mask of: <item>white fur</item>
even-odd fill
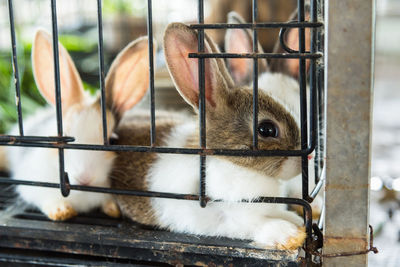
[[[292,238],[303,236],[302,230],[298,229],[303,224],[303,220],[293,212],[287,211],[283,205],[276,204],[242,203],[241,200],[253,200],[263,196],[272,197],[281,196],[281,182],[277,178],[268,176],[251,168],[238,165],[221,156],[207,156],[206,161],[206,193],[212,200],[223,200],[209,203],[206,208],[201,208],[197,201],[155,198],[151,200],[152,205],[158,225],[174,231],[200,235],[219,236],[252,240],[261,245],[274,247],[278,245],[284,245]],[[187,194],[199,194],[200,180],[200,159],[198,155],[160,154],[150,167],[146,178],[150,191],[154,191]],[[186,40],[192,36],[188,33],[190,29],[183,30],[184,25],[172,24],[167,28],[164,39],[167,65],[179,92],[185,96],[189,104],[194,99],[193,92],[197,92],[197,83],[189,79],[179,79],[179,75],[191,75],[195,76],[198,70],[193,64],[187,64],[187,68],[180,73],[178,70],[183,61],[178,58],[193,47]],[[292,100],[285,99],[292,96],[291,91],[276,97],[275,93],[284,88],[297,89],[298,85],[293,79],[278,74],[265,74],[260,80],[259,87],[278,101],[289,110],[296,112],[296,106],[291,107]],[[188,119],[186,122],[175,127],[166,140],[166,147],[185,147],[189,138],[197,134],[196,122]],[[209,73],[205,72],[211,89],[216,90],[213,86],[219,86],[214,72],[218,71],[217,62],[210,60]],[[178,42],[182,39],[186,39],[182,45]],[[211,50],[207,43],[206,50]]]
[[[297,81],[291,77],[281,73],[273,73],[265,72],[259,76],[258,82],[259,86],[259,89],[267,93],[275,99],[279,103],[288,110],[299,125],[300,104],[299,91],[299,85]]]
[[[289,180],[284,182],[283,185],[284,194],[290,197],[298,198],[302,198],[302,176],[301,174]],[[310,158],[308,163],[308,167],[309,181],[308,186],[309,194],[316,186],[314,177],[315,177],[314,158]],[[323,205],[323,198],[322,193],[319,193],[311,204],[310,204],[312,208],[313,212],[320,213]],[[315,152],[310,155],[314,156]]]
[[[209,202],[206,208],[201,208],[197,201],[178,200],[158,198],[152,199],[152,203],[159,226],[167,228],[174,231],[200,235],[217,236],[252,240],[259,245],[273,247],[279,244],[285,244],[289,238],[299,235],[299,227],[303,225],[303,220],[295,213],[287,210],[284,205],[274,204],[238,203],[242,200],[254,200],[261,196],[276,197],[283,196],[281,181],[248,168],[243,167],[226,160],[222,157],[208,156],[206,162],[206,194],[212,199],[219,199],[225,202]],[[187,194],[199,194],[199,168],[200,160],[197,155],[161,154],[151,167],[146,178],[149,183],[149,190],[154,191]],[[265,73],[261,75],[259,83],[260,89],[272,96],[290,112],[299,122],[299,112],[298,83],[290,77],[280,74]],[[166,145],[170,147],[185,147],[188,137],[196,133],[196,123],[187,119],[187,123],[175,127],[166,141]],[[282,176],[286,176],[298,161],[288,159],[284,164]]]
[[[59,183],[59,165],[58,150],[46,148],[8,147],[8,154],[12,176],[13,179],[42,182]],[[17,186],[17,191],[20,197],[28,203],[39,208],[43,212],[47,215],[67,203],[77,212],[86,212],[101,205],[110,199],[110,195],[72,190],[70,194],[67,198],[63,197],[59,189],[38,187],[34,186]],[[69,176],[70,184],[82,184],[96,186],[109,187],[108,175],[112,166],[113,158],[102,151],[93,151],[71,150],[65,149],[65,170]],[[78,143],[102,144],[101,117],[99,110],[89,105],[82,110],[73,114],[69,114],[70,118],[66,121],[64,121],[65,135],[75,137]],[[36,136],[57,136],[56,119],[56,115],[53,106],[40,110],[30,117],[24,119],[24,134]],[[14,127],[10,134],[18,134],[17,127]]]
[[[60,78],[63,127],[63,136],[69,136],[75,138],[75,144],[86,144],[103,145],[103,136],[102,117],[99,97],[91,98],[84,90],[83,85],[75,66],[66,49],[59,43],[60,53]],[[133,107],[144,95],[148,87],[148,60],[140,60],[148,55],[147,37],[142,37],[128,44],[118,55],[112,64],[105,80],[106,93],[109,98],[106,104],[107,137],[112,136],[116,121],[113,112],[122,117],[123,113]],[[69,218],[79,212],[86,212],[101,205],[104,212],[112,216],[118,216],[118,211],[114,209],[115,203],[111,202],[111,195],[73,190],[67,198],[63,198],[59,189],[38,187],[18,186],[17,190],[21,198],[30,204],[37,207],[49,217],[55,220],[61,220]],[[59,151],[55,148],[27,148],[9,147],[9,154],[12,178],[24,180],[55,183],[60,183],[59,158]],[[115,153],[106,151],[64,149],[64,164],[70,183],[87,186],[110,187],[110,182],[108,177],[113,165]],[[39,90],[49,104],[54,104],[54,81],[52,71],[51,35],[40,29],[35,35],[32,50],[32,63],[34,76]],[[34,136],[58,136],[56,115],[54,107],[40,110],[34,115],[24,119],[24,134]],[[12,134],[17,134],[17,128],[13,128]]]
[[[268,93],[289,111],[296,120],[299,126],[300,116],[300,104],[299,85],[297,81],[291,77],[280,73],[263,73],[259,78],[258,82],[260,89]],[[283,183],[285,194],[291,197],[302,198],[302,177],[301,174]],[[315,187],[314,176],[314,159],[309,159],[309,191]],[[318,195],[312,204],[313,211],[314,210],[320,211],[322,206],[322,196]],[[296,164],[294,160],[289,160],[284,163],[285,166],[282,169],[290,172],[291,168],[290,167],[291,164]],[[306,88],[308,109],[309,109],[309,87]],[[314,156],[314,152],[310,155]],[[291,159],[296,159],[292,157]]]
[[[192,201],[165,199],[152,199],[152,203],[158,222],[159,226],[175,231],[201,235],[218,236],[224,236],[233,238],[250,239],[264,246],[274,246],[285,243],[289,237],[294,236],[298,233],[298,228],[302,223],[302,219],[294,213],[287,211],[283,205],[271,204],[261,204],[237,203],[243,199],[253,200],[260,196],[281,196],[280,181],[260,173],[234,164],[220,157],[208,156],[206,163],[207,195],[213,199],[220,199],[228,202],[213,202],[208,204],[206,208],[200,208],[198,201]],[[151,168],[147,176],[149,183],[149,190],[154,191],[188,194],[199,194],[199,157],[193,155],[161,154]],[[196,131],[195,122],[189,122],[175,128],[167,140],[167,146],[174,147],[184,147],[188,137]]]

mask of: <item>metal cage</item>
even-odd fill
[[[324,257],[320,250],[323,242],[328,265],[341,263],[342,257],[332,259],[327,255],[349,251],[363,251],[367,248],[368,176],[369,147],[371,68],[373,2],[360,0],[335,2],[315,0],[310,0],[310,20],[305,20],[305,0],[298,0],[298,21],[283,23],[258,21],[258,0],[252,0],[252,22],[240,24],[204,24],[204,0],[198,0],[198,23],[189,25],[198,32],[198,53],[191,53],[189,57],[198,58],[200,95],[199,108],[200,143],[197,149],[158,147],[154,145],[157,137],[155,116],[153,51],[152,0],[147,0],[147,27],[149,39],[151,135],[151,146],[133,146],[111,145],[107,138],[104,79],[105,71],[103,53],[102,0],[97,0],[99,70],[102,110],[104,145],[74,144],[74,136],[64,136],[63,131],[58,49],[58,37],[56,0],[50,0],[52,21],[52,37],[55,72],[56,106],[58,136],[53,137],[24,135],[17,56],[13,8],[13,0],[8,0],[12,53],[19,132],[18,136],[0,135],[0,145],[54,148],[58,149],[60,182],[56,184],[10,179],[0,179],[0,185],[24,185],[60,188],[62,196],[68,196],[70,190],[77,190],[148,197],[183,199],[187,201],[198,201],[202,207],[207,208],[206,176],[205,169],[208,155],[265,157],[272,156],[302,157],[302,199],[262,196],[256,202],[298,205],[303,208],[307,236],[302,253],[256,249],[245,241],[206,237],[201,239],[191,236],[151,229],[96,214],[83,215],[67,222],[57,223],[51,222],[35,210],[21,210],[11,216],[5,211],[13,190],[4,190],[0,200],[0,262],[27,264],[69,265],[90,264],[106,266],[134,265],[179,266],[187,265],[230,266],[265,266],[280,265],[284,266],[305,265],[310,266],[321,263]],[[258,58],[293,58],[299,60],[301,150],[292,151],[270,151],[258,150],[258,135],[253,133],[253,150],[207,149],[205,128],[204,58],[250,58],[254,61],[253,84],[253,131],[257,132],[258,100]],[[200,168],[199,195],[192,195],[136,191],[74,185],[69,184],[68,174],[64,168],[64,149],[123,151],[129,151],[153,153],[174,153],[199,155]],[[244,54],[222,53],[204,53],[204,30],[209,29],[223,29],[227,28],[247,28],[253,31],[253,53]],[[264,28],[281,28],[281,38],[287,28],[299,28],[299,51],[290,50],[280,38],[284,53],[261,53],[257,51],[258,30]],[[311,203],[327,180],[325,218],[313,226]],[[360,76],[350,75],[339,63],[347,57],[353,58],[345,61],[350,67],[363,65]],[[355,215],[351,216],[352,208],[357,206],[349,204],[348,192],[359,194],[360,205]],[[308,177],[308,155],[315,151],[315,177]],[[310,52],[305,49],[305,28],[311,28]],[[358,264],[366,264],[366,256],[347,257]],[[354,150],[348,147],[357,140],[361,156],[353,156]],[[355,167],[344,164],[351,157],[355,157],[359,164]],[[365,16],[357,19],[350,14],[361,8]],[[316,187],[310,193],[308,189],[309,179],[315,179]],[[356,124],[337,129],[342,121],[350,121]],[[345,134],[355,129],[361,129],[362,136]],[[363,47],[356,49],[356,43],[365,40],[365,36],[369,37]],[[368,119],[360,120],[360,114],[354,114],[354,110],[360,110]],[[349,137],[340,141],[333,136],[340,133]],[[310,61],[309,77],[307,77],[305,68],[306,60]],[[319,134],[324,128],[326,116],[327,138]],[[308,79],[311,97],[307,100],[306,87]],[[357,88],[347,88],[347,83],[356,84]],[[356,246],[350,237],[360,238]],[[346,153],[341,158],[334,156],[339,152]],[[341,237],[347,245],[341,250]],[[356,184],[367,185],[360,191]],[[343,226],[349,222],[353,222],[342,232]],[[323,163],[326,156],[326,178]],[[340,93],[349,98],[344,102]],[[355,181],[346,179],[351,174]],[[361,57],[353,56],[357,53],[363,53]],[[325,232],[324,239],[321,232],[323,227]]]

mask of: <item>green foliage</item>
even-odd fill
[[[135,16],[139,17],[143,17],[145,15],[146,9],[146,1],[144,0],[104,0],[103,5],[103,11],[106,16],[122,14],[126,14]]]
[[[12,64],[11,53],[0,52],[0,133],[3,133],[9,130],[11,126],[17,121],[17,115],[15,101],[15,92],[14,75],[12,69]],[[30,62],[30,46],[25,47],[23,46],[17,46],[18,62],[19,80],[20,84],[22,109],[23,114],[31,113],[37,108],[45,104],[44,100],[37,89],[33,78],[31,65]]]

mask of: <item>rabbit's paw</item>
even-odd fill
[[[318,220],[321,214],[323,202],[323,197],[318,195],[310,205],[311,205],[312,211],[312,219],[314,220]],[[295,211],[298,215],[303,216],[303,207],[299,205],[292,205],[288,208],[291,210]]]
[[[62,202],[56,205],[47,207],[44,211],[51,220],[56,221],[63,221],[71,218],[76,216],[78,214],[70,204],[65,202]]]
[[[277,248],[280,249],[291,250],[295,249],[299,247],[303,244],[305,237],[305,233],[304,228],[296,226],[295,224],[283,219],[274,219],[265,223],[257,232],[254,237],[255,245],[259,247]]]
[[[287,239],[285,243],[279,244],[277,244],[277,248],[279,249],[286,250],[294,250],[302,246],[306,237],[305,228],[303,227],[299,227],[295,235],[291,236]]]
[[[108,200],[102,204],[102,211],[107,215],[111,217],[117,218],[121,217],[121,213],[119,208],[115,202],[116,201],[110,200]]]
[[[318,195],[311,204],[312,210],[312,216],[313,220],[318,220],[320,217],[322,211],[323,203],[323,197],[320,195]]]

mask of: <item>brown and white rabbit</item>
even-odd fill
[[[112,135],[123,114],[137,103],[143,96],[147,90],[149,82],[148,73],[148,51],[147,38],[143,37],[131,42],[125,49],[121,51],[112,64],[106,78],[106,109],[108,138]],[[84,91],[81,79],[71,58],[65,48],[59,43],[59,50],[61,97],[63,116],[64,135],[75,137],[75,143],[102,145],[103,141],[100,97],[91,97]],[[69,197],[64,198],[59,189],[28,186],[19,185],[16,189],[19,195],[25,202],[38,208],[52,220],[65,220],[74,216],[78,213],[86,212],[99,207],[108,215],[119,218],[120,212],[111,195],[105,194],[71,190]],[[33,70],[36,83],[42,95],[52,107],[44,108],[24,120],[24,130],[26,135],[43,136],[57,136],[55,106],[54,73],[51,35],[40,29],[35,36],[32,51]],[[58,183],[59,179],[58,149],[9,147],[7,156],[10,162],[10,169],[13,179]],[[65,149],[65,169],[69,176],[70,184],[91,186],[110,187],[109,176],[115,157],[115,152]],[[16,126],[11,133],[17,134]]]
[[[296,157],[244,157],[208,156],[206,163],[206,194],[212,199],[220,199],[227,202],[209,202],[206,208],[201,208],[198,202],[192,201],[156,198],[146,198],[118,195],[117,200],[123,214],[137,222],[164,228],[174,231],[199,235],[216,236],[253,240],[257,244],[263,246],[295,249],[303,243],[305,236],[302,219],[293,212],[288,211],[281,205],[271,204],[239,203],[242,199],[253,200],[261,196],[280,196],[280,179],[289,179],[300,173],[300,159]],[[252,87],[235,85],[225,66],[223,59],[205,59],[205,83],[207,148],[238,149],[252,149]],[[128,152],[120,152],[118,156],[111,176],[114,188],[192,194],[199,194],[199,155],[163,154]],[[164,38],[164,47],[167,65],[178,91],[187,102],[197,110],[199,97],[198,82],[198,59],[188,58],[188,53],[197,52],[197,32],[180,23],[172,23],[167,27]],[[259,150],[290,150],[299,148],[300,142],[298,125],[286,107],[272,97],[267,91],[260,87],[259,98],[259,120],[258,124]],[[197,148],[199,143],[198,122],[193,118],[179,118],[179,114],[170,113],[174,117],[162,116],[157,123],[157,146]],[[132,118],[121,123],[116,132],[119,136],[117,143],[121,145],[149,145],[149,123],[144,120]],[[212,40],[206,34],[205,43],[205,51],[210,54],[219,52]],[[270,86],[299,86],[289,77],[289,82],[277,80]]]
[[[285,83],[297,83],[299,68],[299,59],[272,59],[269,65],[266,59],[258,59],[258,69],[259,73],[258,82],[258,86],[266,90],[276,99],[285,104],[297,120],[300,118],[300,88],[298,85],[294,86],[285,86]],[[252,53],[253,40],[251,31],[247,29],[228,29],[225,36],[225,51],[229,53]],[[228,69],[237,84],[246,84],[252,87],[253,69],[253,59],[227,58]],[[285,183],[284,188],[288,196],[298,198],[302,198],[302,193],[301,174]],[[298,50],[298,29],[289,29],[285,36],[285,40],[288,46],[294,50]],[[313,216],[319,216],[322,206],[322,196],[317,196],[312,204],[313,212]],[[311,160],[314,154],[310,154],[309,169],[309,174],[311,178],[309,184],[309,191],[315,187],[314,178],[314,160]],[[246,23],[242,17],[235,12],[228,13],[228,23]],[[309,51],[310,31],[308,28],[305,32],[306,48]],[[284,53],[278,41],[273,52],[278,53]],[[292,21],[297,19],[297,9],[291,16],[288,21]],[[309,17],[309,5],[305,5],[305,9],[306,17]],[[277,80],[284,86],[272,86]],[[308,71],[310,64],[309,60],[306,61],[306,71]],[[263,50],[258,42],[258,51],[263,54]],[[307,99],[309,99],[309,89],[307,85]],[[294,208],[299,207],[299,212],[302,212],[302,207],[296,206]]]

